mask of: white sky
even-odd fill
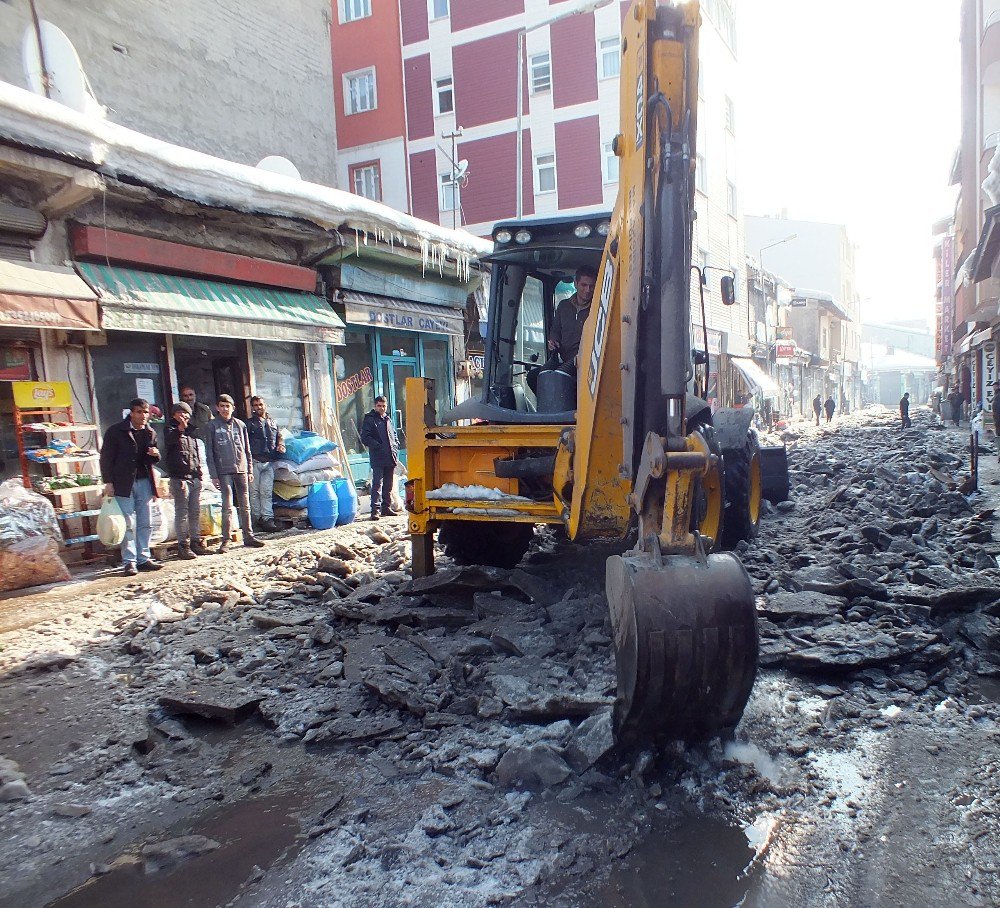
[[[947,186],[952,159],[960,138],[959,0],[918,3],[905,0],[738,0],[740,84],[737,117],[739,148],[739,180],[746,215],[777,215],[785,207],[790,218],[845,224],[858,250],[858,289],[863,321],[924,317],[933,329],[934,293],[931,223],[951,213],[955,191]]]

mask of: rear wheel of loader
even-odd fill
[[[532,524],[522,523],[490,523],[474,521],[457,521],[444,524],[439,533],[439,541],[445,553],[460,565],[482,565],[512,569],[519,563],[529,548],[533,535],[534,528]]]
[[[749,430],[743,447],[724,451],[726,508],[722,542],[726,548],[733,548],[741,539],[751,543],[758,533],[761,511],[762,489],[759,444],[755,432]]]
[[[624,747],[671,739],[696,740],[730,732],[740,720],[755,679],[759,647],[754,598],[750,580],[739,559],[730,553],[710,554],[706,560],[678,555],[658,559],[642,553],[608,558],[606,586],[614,635],[618,682],[614,716],[616,738]]]

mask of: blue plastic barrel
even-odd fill
[[[338,499],[330,481],[313,483],[310,487],[307,497],[307,512],[310,523],[314,528],[322,530],[332,528],[338,521]]]
[[[333,481],[334,488],[338,503],[338,510],[337,525],[344,525],[354,521],[358,511],[358,499],[352,484],[347,478],[338,478]]]

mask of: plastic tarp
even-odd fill
[[[780,394],[779,387],[772,378],[768,375],[751,359],[736,357],[732,357],[731,362],[742,374],[753,390],[760,391],[765,398],[778,398]]]

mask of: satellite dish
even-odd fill
[[[266,156],[255,166],[259,169],[295,179],[301,180],[301,175],[294,163],[285,157],[277,155]]]
[[[63,31],[47,20],[40,20],[37,32],[30,26],[25,29],[22,41],[22,61],[28,86],[33,93],[48,97],[81,113],[104,118],[107,111],[96,99],[73,44]],[[48,77],[48,92],[45,86],[42,58]]]
[[[455,182],[459,182],[466,176],[469,166],[469,161],[466,159],[459,160],[455,170],[454,178]]]

